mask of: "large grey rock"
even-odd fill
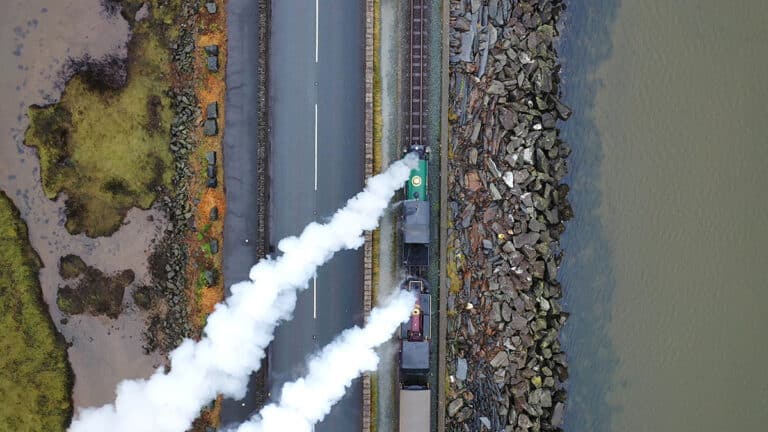
[[[506,91],[503,83],[499,81],[495,80],[493,81],[492,81],[487,90],[488,95],[489,94],[502,96],[506,94]]]
[[[464,405],[464,401],[461,397],[450,402],[448,406],[448,415],[451,417],[455,417],[456,415],[459,411]]]
[[[207,59],[207,69],[212,72],[217,72],[219,68],[218,59],[218,57],[214,56],[208,56]]]
[[[467,377],[467,362],[465,358],[458,358],[456,364],[456,378],[462,381],[465,381]]]
[[[567,106],[561,103],[557,98],[553,98],[553,101],[559,117],[563,120],[567,120],[572,114],[572,110]]]
[[[219,247],[218,242],[216,239],[212,239],[209,244],[210,245],[210,249],[212,254],[217,254],[219,250]]]
[[[509,365],[509,355],[503,350],[498,352],[490,362],[490,365],[495,368],[505,367]]]
[[[516,249],[518,249],[525,245],[532,245],[536,243],[540,238],[540,234],[536,232],[527,232],[513,237],[513,243]]]
[[[218,45],[209,45],[204,47],[205,52],[210,56],[218,56],[219,52],[219,48]]]
[[[509,322],[510,327],[515,330],[522,331],[527,329],[527,325],[528,321],[523,317],[517,313],[513,312],[511,318]]]
[[[551,421],[551,425],[554,427],[559,427],[563,424],[564,410],[564,405],[561,401],[555,404],[552,414]]]
[[[501,314],[502,318],[505,322],[509,322],[511,318],[512,310],[512,309],[509,304],[510,303],[504,302],[501,307]]]
[[[502,321],[501,308],[500,304],[497,302],[495,302],[492,304],[490,317],[491,321],[496,322],[500,322]]]
[[[502,196],[495,184],[491,183],[489,185],[489,189],[491,196],[492,200],[497,201],[501,200]]]
[[[218,208],[215,206],[211,208],[209,214],[209,221],[214,221],[218,220],[219,215]]]
[[[216,3],[212,2],[207,2],[205,5],[206,8],[209,14],[215,14],[217,11],[217,7]]]
[[[520,414],[518,417],[518,426],[523,429],[526,430],[530,429],[533,425],[533,423],[530,419],[526,414]]]
[[[491,426],[490,418],[489,420],[488,417],[482,416],[478,418],[480,421],[486,429],[490,430]]]
[[[215,281],[214,275],[213,271],[209,270],[205,270],[204,272],[203,270],[203,277],[207,286],[212,286]]]
[[[210,178],[215,178],[216,176],[216,167],[213,165],[208,165],[207,168],[207,177]]]
[[[470,30],[471,23],[467,18],[463,17],[457,17],[456,19],[451,22],[451,27],[456,30],[460,32],[465,32]]]
[[[216,165],[216,152],[214,151],[208,151],[207,153],[206,151],[206,156],[207,164],[210,165]]]
[[[205,121],[203,128],[204,135],[209,136],[213,136],[217,135],[218,131],[217,122],[215,119],[209,119]]]
[[[217,119],[218,117],[218,102],[212,102],[207,105],[206,110],[206,118],[209,119]]]

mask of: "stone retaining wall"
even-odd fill
[[[364,174],[366,180],[373,175],[373,83],[374,79],[373,44],[374,20],[374,0],[365,0],[365,84],[365,111]],[[366,231],[364,249],[364,276],[363,309],[367,321],[372,307],[372,280],[373,274],[372,251],[372,233]],[[367,372],[362,378],[362,423],[361,428],[363,432],[370,432],[372,423],[371,376]]]

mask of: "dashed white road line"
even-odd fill
[[[316,8],[315,9],[315,36],[315,62],[318,63],[319,61],[319,0],[316,0],[315,3]]]
[[[313,277],[313,319],[317,319],[317,285],[316,287],[317,283],[316,277],[317,276]]]
[[[315,104],[314,109],[314,190],[317,191],[318,189],[318,179],[317,181],[318,175],[317,169],[318,149],[317,133],[318,127],[318,106],[319,105]]]

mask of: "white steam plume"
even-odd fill
[[[231,287],[232,295],[210,315],[201,341],[186,340],[170,354],[170,372],[160,368],[149,379],[126,380],[118,384],[115,403],[79,411],[68,432],[183,432],[189,428],[203,406],[215,398],[218,393],[238,399],[246,394],[249,374],[258,369],[279,321],[289,319],[295,305],[297,289],[304,289],[319,266],[327,262],[338,250],[358,248],[364,243],[363,232],[374,229],[396,190],[402,187],[416,161],[414,156],[410,155],[393,164],[383,173],[369,179],[364,191],[357,194],[325,224],[310,223],[299,236],[283,239],[277,246],[284,254],[276,259],[266,259],[253,266],[249,275],[251,280],[238,283]]]
[[[399,291],[386,305],[373,309],[367,324],[362,328],[356,326],[343,332],[328,345],[315,357],[309,361],[307,375],[295,381],[284,384],[279,401],[266,406],[250,420],[237,428],[236,432],[310,432],[315,424],[323,419],[343,396],[353,380],[364,372],[376,369],[379,359],[374,349],[389,340],[400,323],[407,320],[415,303],[415,295],[406,291]]]

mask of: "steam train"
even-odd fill
[[[406,187],[400,223],[401,235],[401,265],[408,275],[401,288],[416,293],[417,301],[409,321],[402,325],[400,335],[401,343],[399,373],[400,388],[399,397],[399,432],[431,432],[431,416],[432,399],[429,385],[430,369],[431,319],[431,290],[428,281],[430,250],[430,205],[428,191],[428,168],[429,142],[426,117],[428,110],[427,106],[428,40],[427,36],[429,13],[426,0],[410,0],[409,54],[407,72],[408,88],[408,106],[405,136],[407,147],[404,152],[418,154],[418,165],[411,171]]]
[[[429,386],[431,327],[431,291],[426,277],[429,264],[430,228],[430,204],[427,193],[427,163],[428,149],[421,145],[411,145],[408,150],[419,155],[418,165],[411,172],[405,188],[406,193],[401,220],[401,263],[408,275],[401,288],[413,292],[416,296],[416,303],[409,320],[401,325],[400,336],[401,342],[399,376],[400,385],[399,400],[399,432],[430,432],[431,414],[431,392]]]

